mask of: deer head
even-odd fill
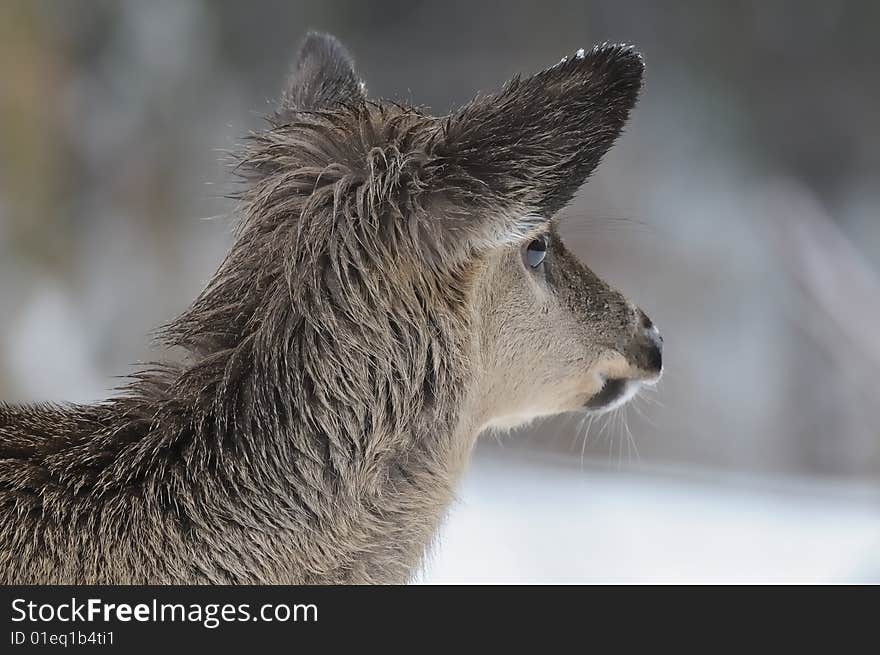
[[[387,416],[409,415],[439,399],[467,402],[474,427],[513,426],[538,416],[581,410],[600,412],[618,406],[661,375],[661,336],[646,315],[568,252],[557,231],[557,214],[593,171],[621,131],[639,92],[644,65],[639,54],[627,46],[605,45],[577,53],[532,76],[510,80],[499,92],[478,98],[448,116],[436,118],[411,107],[370,101],[348,53],[333,37],[312,33],[306,38],[270,129],[254,135],[242,166],[254,180],[245,195],[244,221],[234,249],[202,297],[170,329],[175,342],[197,349],[244,343],[285,354],[268,374],[284,383],[305,369],[313,373],[307,389],[295,388],[290,394],[308,404],[319,387],[329,403],[364,407],[349,421],[356,425],[375,413],[369,403],[388,405]],[[317,374],[328,351],[338,372]],[[391,379],[407,381],[402,390],[393,391]],[[252,355],[237,360],[268,360],[268,356]]]

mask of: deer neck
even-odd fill
[[[412,577],[441,521],[474,443],[477,428],[470,418],[466,359],[467,321],[446,314],[412,313],[396,316],[394,308],[380,308],[368,324],[335,318],[333,323],[305,320],[277,322],[277,335],[251,334],[227,349],[204,354],[171,385],[187,397],[174,399],[177,407],[195,407],[193,414],[179,416],[178,424],[195,427],[205,452],[189,464],[197,469],[191,477],[204,489],[194,495],[193,508],[208,527],[210,543],[246,538],[257,547],[262,565],[256,568],[245,557],[223,568],[244,571],[243,580],[290,582],[402,582]]]

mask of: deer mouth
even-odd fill
[[[606,378],[602,387],[584,406],[588,411],[600,413],[612,410],[624,404],[629,400],[637,393],[640,383],[636,380],[621,378]]]

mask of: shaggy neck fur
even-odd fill
[[[243,220],[233,249],[205,291],[181,317],[163,330],[163,341],[186,352],[184,363],[142,371],[121,397],[93,406],[0,408],[0,579],[4,582],[142,582],[267,583],[404,582],[418,567],[474,442],[476,419],[468,413],[474,381],[462,378],[472,357],[469,271],[463,268],[415,265],[411,252],[438,246],[430,233],[405,219],[418,215],[419,165],[406,157],[414,141],[431,139],[426,121],[416,112],[363,106],[340,121],[334,114],[279,126],[256,139],[242,164],[254,177],[243,198]]]

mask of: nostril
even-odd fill
[[[646,348],[645,361],[645,368],[646,370],[659,373],[662,369],[662,343],[653,339],[650,345]]]
[[[653,343],[658,349],[662,350],[663,342],[663,338],[659,331],[655,327],[646,333],[647,339]]]
[[[658,372],[662,370],[662,357],[663,341],[662,334],[655,328],[650,330],[647,335],[650,344],[649,349],[648,362],[651,370]]]
[[[656,329],[645,330],[632,341],[627,351],[629,360],[634,367],[646,373],[652,374],[656,374],[661,372],[663,364],[662,354],[663,346],[662,339]]]
[[[635,318],[638,325],[635,331],[636,335],[631,335],[622,352],[632,367],[647,376],[653,378],[662,372],[663,362],[662,354],[663,346],[663,339],[658,329],[651,319],[640,309],[636,308]]]

